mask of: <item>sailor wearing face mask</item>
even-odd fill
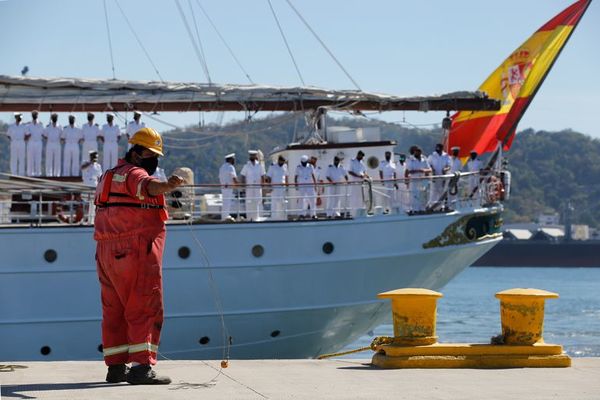
[[[157,363],[157,354],[163,322],[162,259],[166,235],[165,222],[168,218],[164,194],[173,190],[184,183],[183,179],[175,175],[170,176],[167,182],[161,182],[151,176],[158,166],[158,157],[163,155],[162,137],[152,128],[144,128],[134,134],[130,140],[132,147],[115,167],[105,172],[98,185],[95,198],[96,212],[94,238],[97,242],[96,255],[101,292],[103,314],[102,327],[102,341],[105,364],[109,367],[106,382],[115,383],[126,381],[132,384],[169,384],[170,378],[156,375],[151,366]],[[132,368],[127,368],[126,363],[132,363]]]
[[[450,173],[453,174],[458,172],[459,174],[462,170],[462,162],[459,156],[460,148],[461,147],[455,146],[451,148],[450,165]],[[448,201],[449,207],[453,209],[457,206],[456,204],[460,190],[462,181],[462,179],[456,183],[457,186],[453,188],[449,188],[448,197]]]
[[[406,173],[406,154],[399,154],[398,161],[396,165],[396,175],[398,180],[398,184],[397,199],[401,210],[405,211],[409,209],[409,201],[408,182],[405,177]]]
[[[64,153],[63,176],[78,176],[80,173],[80,151],[79,145],[83,140],[83,136],[80,128],[75,125],[75,115],[69,115],[69,126],[64,127],[62,137],[65,144]]]
[[[26,145],[25,141],[26,129],[26,125],[22,123],[22,113],[14,113],[15,123],[8,126],[6,134],[10,141],[10,168],[11,174],[18,175],[25,175],[25,163]]]
[[[447,153],[443,151],[443,144],[438,143],[435,147],[435,150],[427,159],[434,176],[438,176],[445,175],[450,169],[450,159]],[[434,178],[431,182],[429,202],[431,208],[434,209],[440,205],[440,200],[446,188],[446,180],[443,178]]]
[[[276,220],[283,220],[287,218],[285,210],[285,193],[288,182],[288,172],[286,160],[283,156],[279,156],[277,162],[271,165],[267,173],[267,177],[272,187],[271,196],[271,219]]]
[[[63,135],[63,128],[57,123],[58,119],[58,114],[52,112],[50,122],[46,127],[43,133],[43,136],[46,141],[46,150],[45,171],[47,176],[56,177],[61,176],[61,143]]]
[[[397,196],[396,196],[398,185],[396,181],[397,177],[396,168],[396,164],[392,160],[392,153],[389,151],[385,151],[385,160],[380,161],[379,170],[379,175],[385,189],[383,199],[383,203],[385,208],[385,212],[389,212],[393,205],[397,203]]]
[[[466,168],[468,172],[475,173],[469,177],[468,196],[472,199],[478,202],[480,200],[481,190],[484,184],[482,181],[480,184],[480,179],[482,175],[483,163],[478,157],[478,153],[474,149],[470,153],[470,157],[466,164]]]
[[[258,160],[258,151],[254,150],[248,151],[249,157],[249,161],[245,164],[240,173],[242,177],[243,181],[246,186],[245,193],[246,216],[248,220],[259,221],[262,207],[262,190],[261,185],[264,184],[265,170],[263,165]]]
[[[299,197],[301,213],[302,217],[310,217],[316,220],[316,179],[313,165],[309,163],[309,159],[307,155],[302,155],[300,164],[296,168],[294,181]]]
[[[363,162],[364,152],[359,150],[355,158],[351,160],[349,172],[350,177],[350,181],[355,183],[349,187],[349,204],[351,215],[354,216],[357,214],[357,209],[364,209],[364,204],[362,182],[371,179],[366,172],[366,167]]]
[[[42,149],[43,145],[42,143],[44,128],[43,124],[38,121],[38,111],[35,110],[31,112],[32,117],[32,121],[28,123],[26,128],[27,152],[27,176],[42,176],[42,168],[41,164],[42,160]]]
[[[234,166],[235,164],[235,153],[230,153],[225,156],[225,161],[221,166],[219,170],[219,178],[221,186],[222,203],[221,216],[221,220],[226,221],[234,221],[234,218],[230,215],[234,197],[233,186],[238,183],[236,171]]]
[[[348,181],[348,177],[345,169],[342,164],[344,154],[340,151],[334,158],[333,164],[329,165],[326,172],[326,178],[328,182],[328,186],[326,187],[327,207],[327,218],[340,217],[342,208],[346,208],[346,184]]]
[[[411,211],[416,212],[424,211],[426,200],[426,192],[429,182],[425,177],[430,175],[432,171],[426,159],[422,154],[421,148],[417,146],[414,150],[414,153],[407,162],[405,176],[411,180],[409,182],[411,203],[410,205]]]
[[[83,138],[82,154],[85,155],[89,154],[90,151],[98,151],[98,139],[101,135],[99,125],[94,123],[95,115],[91,112],[87,114],[87,120],[88,122],[81,127]]]
[[[100,140],[104,142],[103,151],[103,165],[104,169],[112,168],[116,164],[118,157],[118,143],[121,134],[119,126],[113,122],[114,120],[114,114],[109,112],[106,116],[107,123],[103,125],[100,134]]]

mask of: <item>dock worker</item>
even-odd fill
[[[113,122],[115,115],[109,112],[106,116],[107,123],[103,125],[99,135],[100,140],[104,143],[103,148],[103,160],[102,165],[104,169],[109,169],[116,165],[118,158],[118,142],[121,135],[119,126]]]
[[[31,112],[32,120],[26,126],[26,132],[25,139],[27,142],[27,176],[42,176],[42,158],[43,140],[44,126],[38,119],[39,113],[36,109]]]
[[[145,127],[145,123],[140,121],[142,120],[141,119],[142,113],[138,111],[134,111],[133,116],[133,120],[131,121],[127,124],[126,133],[126,137],[128,141],[136,132]],[[128,150],[131,146],[130,143],[129,145],[128,143]]]
[[[315,219],[317,218],[316,213],[316,185],[317,183],[313,165],[309,163],[309,158],[306,154],[301,156],[300,164],[296,167],[294,180],[300,201],[300,206],[301,218],[309,217]]]
[[[83,138],[82,153],[84,157],[91,151],[98,151],[98,140],[101,134],[99,126],[94,121],[95,115],[90,112],[87,115],[87,120],[88,122],[81,127],[82,134]]]
[[[425,210],[426,198],[426,194],[429,184],[428,180],[424,179],[426,177],[430,175],[432,171],[426,159],[422,154],[422,148],[415,146],[413,155],[408,159],[405,173],[405,177],[409,179],[410,201],[410,208],[412,212],[421,212]]]
[[[58,113],[51,113],[50,122],[46,127],[44,131],[43,136],[46,141],[46,148],[45,171],[46,176],[55,177],[61,176],[61,142],[63,135],[63,130],[62,126],[58,124]]]
[[[447,153],[443,150],[444,146],[440,143],[435,145],[435,150],[427,159],[434,177],[430,184],[429,206],[434,209],[440,206],[440,199],[442,198],[446,185],[446,179],[437,177],[444,175],[450,171],[450,159]]]
[[[222,201],[221,216],[221,220],[226,221],[234,221],[234,219],[231,215],[231,211],[234,198],[233,186],[238,184],[237,174],[234,166],[235,164],[235,153],[230,153],[225,156],[225,160],[219,170],[219,179],[221,186]]]
[[[285,203],[285,195],[288,183],[288,170],[285,157],[281,155],[279,155],[276,163],[274,163],[270,166],[266,176],[271,186],[271,219],[276,220],[283,220],[287,219]]]
[[[364,153],[361,149],[357,153],[356,157],[351,160],[348,172],[351,185],[348,189],[349,205],[351,215],[356,216],[358,208],[363,210],[364,206],[362,182],[370,179],[366,171],[366,167],[363,161]]]
[[[62,138],[65,144],[64,148],[63,163],[63,176],[80,176],[80,145],[83,141],[83,137],[81,129],[75,124],[76,120],[75,115],[68,115],[69,124],[63,128]]]
[[[23,114],[19,112],[14,112],[15,123],[9,125],[6,134],[10,141],[10,170],[12,175],[25,175],[26,144],[25,141],[26,125],[22,123]]]
[[[345,185],[348,181],[348,176],[346,171],[342,164],[344,157],[344,153],[338,152],[334,157],[333,163],[328,166],[326,173],[326,178],[328,182],[325,193],[326,193],[327,203],[326,209],[328,218],[341,217],[342,209],[346,209],[346,193],[347,185]]]
[[[258,159],[258,150],[248,150],[249,160],[243,167],[240,174],[242,176],[243,182],[246,186],[245,191],[245,197],[246,219],[253,221],[257,221],[261,218],[262,202],[262,190],[261,185],[265,183],[265,169]]]
[[[397,181],[396,164],[392,159],[392,155],[391,151],[386,151],[384,155],[385,159],[380,162],[379,167],[379,176],[385,190],[383,197],[384,208],[385,208],[384,212],[389,213],[394,205],[397,203],[397,193],[398,185]]]
[[[101,288],[102,308],[102,340],[104,360],[109,369],[105,381],[112,383],[127,381],[131,384],[167,384],[172,381],[167,377],[159,376],[151,368],[156,364],[158,347],[163,322],[162,259],[166,236],[165,222],[168,218],[164,195],[185,183],[182,178],[175,175],[170,176],[167,182],[161,182],[151,176],[157,167],[159,157],[163,155],[163,142],[160,134],[151,128],[143,128],[132,136],[130,140],[132,147],[114,168],[108,170],[103,174],[96,191],[96,213],[94,238],[97,243],[96,251],[97,269]],[[126,363],[132,363],[131,369],[127,368]]]
[[[471,150],[469,159],[466,165],[466,169],[468,172],[473,173],[469,178],[468,183],[468,197],[476,201],[480,201],[481,187],[484,183],[481,181],[483,165],[482,161],[478,158],[478,154],[476,150]]]

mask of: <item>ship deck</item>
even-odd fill
[[[575,358],[571,368],[548,368],[479,370],[473,369],[425,369],[381,370],[368,365],[369,360],[264,360],[230,361],[230,366],[219,374],[219,361],[160,361],[156,372],[171,376],[172,385],[154,387],[104,383],[105,367],[102,362],[35,362],[15,364],[13,369],[0,366],[1,399],[122,399],[126,398],[169,399],[209,398],[214,399],[313,399],[317,398],[338,399],[350,398],[357,399],[390,398],[405,399],[424,398],[447,399],[497,399],[516,398],[539,399],[557,398],[564,399],[597,399],[600,392],[600,381],[594,378],[600,375],[600,358]]]

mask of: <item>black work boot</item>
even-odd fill
[[[124,364],[118,364],[116,365],[112,365],[108,367],[108,372],[106,378],[106,382],[111,383],[118,383],[127,381],[127,375],[130,369]]]
[[[131,367],[127,375],[127,382],[134,385],[141,385],[164,384],[170,384],[172,380],[168,377],[164,376],[158,376],[155,371],[153,371],[150,365],[136,365],[138,366]]]

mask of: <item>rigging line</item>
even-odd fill
[[[278,28],[286,47],[291,59],[293,63],[300,80],[303,86],[306,86],[305,82],[299,68],[294,56],[288,42],[276,13],[272,5],[271,0],[267,0],[268,4],[276,23]]]
[[[165,82],[149,54],[133,27],[130,21],[125,13],[121,7],[119,0],[114,0],[129,28],[139,45],[143,51],[146,57],[154,69],[155,72],[163,84]]]
[[[362,92],[361,88],[340,62],[313,29],[304,18],[300,12],[293,5],[290,0],[285,0],[288,4],[307,28],[313,35],[330,56],[354,85],[358,90]]]
[[[194,49],[196,55],[200,63],[203,68],[206,79],[210,82],[210,77],[208,76],[208,72],[205,66],[204,61],[195,39],[194,40],[193,34],[180,4],[179,0],[174,0],[178,10],[187,32],[190,40]]]
[[[217,28],[208,14],[204,8],[201,4],[199,0],[195,0],[197,4],[213,29],[216,33],[234,60],[245,76],[251,84],[255,84],[248,73],[243,66],[225,39]]]
[[[197,20],[195,16],[195,13],[192,6],[191,0],[188,0],[188,5],[190,9],[192,16],[192,20],[193,20],[196,33],[196,36],[200,51],[204,62],[204,66],[205,72],[207,76],[209,84],[212,85],[212,81],[209,72],[208,65],[207,61],[202,42],[200,38],[199,31],[197,23]]]
[[[106,0],[103,0],[103,4],[105,19],[109,48],[113,79],[116,80],[115,67],[114,62],[113,51],[110,28],[107,9]]]

